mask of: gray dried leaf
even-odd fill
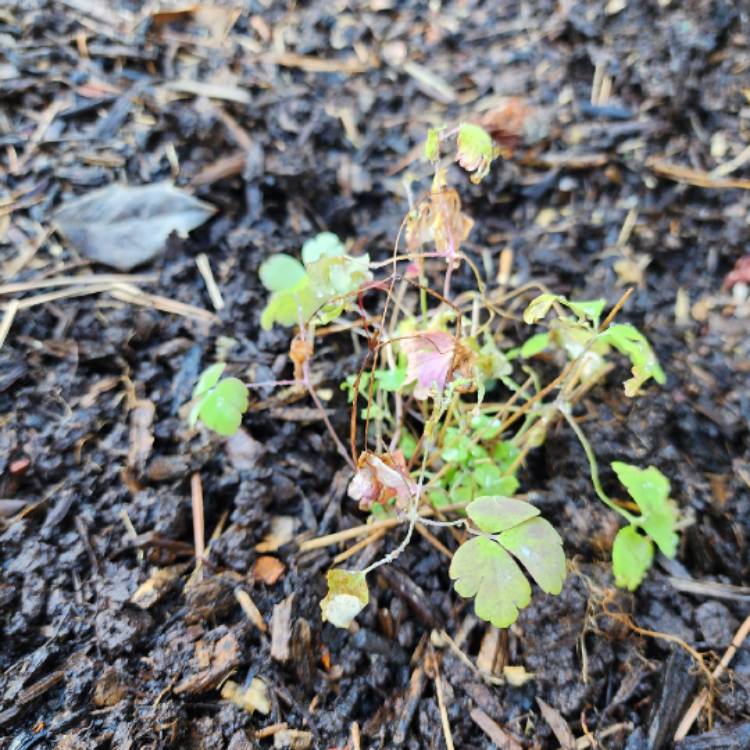
[[[209,219],[216,209],[209,204],[199,200],[167,181],[149,185],[133,186],[115,184],[93,191],[68,202],[57,211],[54,218],[57,227],[71,245],[87,257],[122,271],[128,271],[151,260],[163,251],[168,237],[173,232],[182,237]]]

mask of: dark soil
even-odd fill
[[[720,0],[597,2],[304,3],[236,2],[243,8],[229,34],[188,14],[154,17],[133,2],[11,0],[0,7],[0,161],[3,171],[0,234],[3,283],[110,270],[85,260],[49,230],[53,211],[65,200],[112,182],[143,184],[171,178],[218,208],[216,217],[139,271],[158,275],[143,291],[213,310],[195,258],[206,252],[227,306],[214,324],[131,304],[107,293],[59,299],[19,310],[0,353],[0,632],[0,745],[4,748],[265,748],[444,748],[433,666],[438,661],[455,748],[494,748],[476,708],[502,728],[506,748],[559,748],[536,698],[558,711],[574,733],[606,748],[670,748],[676,725],[705,680],[678,638],[715,664],[745,617],[750,599],[750,305],[741,285],[722,292],[723,279],[750,246],[750,194],[747,189],[686,184],[741,153],[750,135],[750,21],[746,4]],[[475,115],[507,95],[523,96],[537,110],[534,132],[478,187],[461,188],[476,223],[470,239],[478,261],[512,247],[516,284],[539,279],[556,292],[616,302],[626,285],[639,282],[620,319],[635,322],[651,339],[669,380],[633,402],[621,396],[622,369],[589,395],[584,423],[612,493],[622,492],[607,468],[612,459],[653,464],[670,478],[675,498],[688,518],[676,561],[661,560],[635,595],[616,590],[607,560],[617,520],[595,500],[581,448],[561,426],[533,456],[522,476],[524,488],[561,531],[573,570],[560,597],[537,595],[514,627],[498,635],[452,592],[445,559],[419,535],[398,561],[371,581],[371,602],[350,633],[321,625],[319,603],[336,547],[300,554],[297,542],[365,521],[345,494],[347,472],[308,402],[290,404],[267,391],[245,419],[242,437],[229,443],[187,429],[182,408],[201,369],[223,352],[233,373],[255,382],[290,376],[287,330],[260,331],[259,316],[266,296],[257,279],[258,266],[271,252],[297,253],[303,240],[326,228],[385,258],[406,208],[402,177],[428,126]],[[750,716],[750,649],[742,647],[717,685],[712,708],[715,735],[703,713],[682,748],[747,748]],[[332,421],[345,436],[349,414],[337,386],[359,363],[345,338],[322,340],[312,371],[332,393]],[[277,515],[295,518],[295,538],[274,552],[287,569],[271,586],[253,578],[257,549]],[[207,540],[218,528],[202,583],[192,579],[191,476],[202,480]],[[220,697],[220,683],[230,674],[240,686],[259,676],[270,687],[271,714],[252,714]],[[484,684],[438,633],[442,630],[500,675],[504,665],[523,666],[531,678],[521,686]],[[250,593],[269,629],[263,633],[241,610],[235,591]],[[133,594],[155,571],[164,571],[152,603],[133,604]],[[675,181],[654,159],[694,170],[692,178]],[[399,541],[396,531],[360,554],[369,558]],[[591,104],[594,73],[613,92]],[[304,736],[259,729],[283,722]],[[42,287],[1,301],[48,292]],[[731,178],[750,175],[741,163]],[[443,78],[430,84],[421,69]]]

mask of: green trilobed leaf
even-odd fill
[[[520,561],[543,591],[552,594],[560,594],[566,574],[566,567],[561,538],[552,526],[544,518],[534,517],[498,535],[498,542]]]
[[[669,499],[670,487],[669,480],[654,466],[644,469],[621,462],[613,462],[611,465],[618,477],[640,509],[642,515],[635,521],[654,541],[665,555],[671,558],[676,554],[678,538],[675,528],[679,515],[676,505]]]
[[[198,409],[198,415],[203,423],[210,429],[224,436],[231,436],[237,431],[241,423],[242,416],[247,409],[249,404],[247,387],[237,378],[228,378],[221,381],[203,398]]]
[[[590,320],[594,326],[598,326],[600,318],[606,303],[605,299],[597,299],[588,301],[569,301],[565,302],[566,306],[580,318]]]
[[[523,319],[526,324],[530,325],[535,323],[544,318],[556,301],[564,301],[565,298],[551,293],[545,293],[538,296],[530,302],[523,314]]]
[[[599,337],[630,359],[633,377],[625,382],[624,386],[626,396],[631,397],[636,395],[641,387],[648,379],[652,378],[658,383],[663,385],[666,381],[666,377],[649,343],[643,334],[630,324],[613,324]]]
[[[612,563],[616,586],[633,591],[639,586],[652,564],[654,555],[653,543],[649,538],[639,533],[635,526],[630,525],[620,529],[615,538],[612,550]]]
[[[312,292],[309,285],[309,280],[306,275],[294,288],[273,293],[262,313],[261,320],[261,325],[264,330],[269,330],[276,323],[285,326],[292,326],[300,322],[300,318],[304,322],[314,313],[319,304],[316,297]]]
[[[345,255],[345,247],[337,235],[331,232],[322,232],[304,243],[302,249],[302,256],[303,262],[306,267],[323,257],[333,257]]]
[[[531,598],[531,587],[522,572],[509,554],[494,540],[484,537],[474,537],[460,546],[453,557],[448,574],[454,581],[454,588],[459,595],[465,598],[475,597],[475,611],[477,616],[497,627],[508,627],[517,619],[520,609],[528,605]]]
[[[302,264],[296,259],[286,254],[274,254],[261,264],[259,271],[260,280],[267,290],[273,292],[280,292],[293,289],[299,285],[305,277],[306,273]]]
[[[322,301],[354,292],[364,283],[372,279],[372,275],[369,269],[369,255],[364,255],[356,258],[350,256],[322,257],[307,266],[311,286],[318,298]]]
[[[487,533],[496,533],[505,531],[539,515],[540,511],[529,503],[523,501],[505,497],[487,497],[478,498],[469,504],[466,509],[467,514],[479,529]]]
[[[210,366],[204,370],[192,392],[192,398],[195,399],[205,395],[210,389],[214,387],[219,380],[226,366],[226,363],[221,362]]]
[[[348,628],[354,618],[369,603],[369,593],[365,576],[362,572],[350,571],[343,569],[331,569],[327,575],[328,593],[320,603],[322,614],[322,619],[338,627]]]

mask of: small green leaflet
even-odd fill
[[[469,517],[484,534],[472,538],[460,546],[453,558],[449,571],[457,593],[466,598],[475,597],[475,614],[497,627],[507,627],[517,620],[520,609],[528,605],[531,597],[531,587],[516,561],[520,562],[544,592],[559,594],[566,574],[565,560],[560,537],[550,524],[539,516],[539,510],[525,502],[497,496],[479,498],[468,505],[466,510]]]
[[[643,334],[630,324],[615,324],[608,327],[599,338],[609,344],[628,357],[631,361],[633,377],[624,383],[626,397],[633,397],[637,394],[640,388],[649,378],[653,378],[657,383],[662,384],[666,383],[666,377],[649,343]]]
[[[479,536],[471,539],[460,546],[453,558],[449,571],[450,576],[454,581],[454,588],[459,595],[465,598],[475,597],[475,611],[478,617],[489,622],[496,627],[507,628],[518,618],[519,610],[530,604],[531,594],[531,587],[519,568],[510,556],[500,545],[490,538]]]
[[[675,528],[679,515],[674,502],[669,499],[670,487],[668,479],[656,468],[652,466],[644,469],[621,462],[612,462],[611,466],[641,511],[641,516],[635,521],[654,541],[662,552],[671,559],[676,553],[678,538]]]
[[[473,173],[470,178],[473,183],[477,184],[488,174],[494,155],[494,147],[492,138],[489,133],[479,126],[471,123],[462,123],[459,127],[457,138],[457,152],[456,159],[463,168]]]
[[[271,256],[261,264],[259,271],[260,279],[263,285],[268,291],[277,292],[292,290],[299,286],[306,275],[304,266],[295,258],[289,255],[281,253]]]
[[[529,503],[525,501],[502,497],[487,496],[476,499],[466,509],[467,514],[480,530],[492,534],[505,531],[530,519],[540,515],[540,511]]]
[[[581,319],[590,320],[594,327],[598,327],[600,318],[606,303],[605,299],[597,299],[588,301],[566,301],[564,304],[575,314]]]
[[[362,572],[350,571],[343,569],[333,569],[328,571],[327,577],[328,591],[325,597],[320,603],[322,614],[322,619],[340,628],[348,628],[355,617],[369,603],[369,593],[365,576]]]
[[[330,257],[343,256],[345,253],[345,247],[337,235],[331,232],[322,232],[304,242],[302,249],[302,259],[305,266],[307,266],[323,257]]]
[[[225,367],[225,363],[217,363],[206,369],[202,374],[193,391],[194,404],[190,412],[189,423],[193,427],[199,418],[206,427],[224,436],[232,436],[239,428],[243,415],[249,404],[247,387],[237,378],[220,379]]]
[[[291,326],[306,321],[317,312],[319,321],[325,324],[339,317],[345,309],[345,302],[342,298],[354,292],[373,277],[369,269],[369,256],[352,257],[345,254],[345,247],[336,235],[330,232],[323,232],[306,241],[302,248],[303,263],[286,254],[276,254],[264,261],[259,270],[261,282],[272,294],[261,316],[261,327],[267,331],[276,323],[285,326]]]
[[[429,128],[424,148],[424,157],[426,160],[434,163],[439,161],[440,157],[440,134],[441,128]]]
[[[531,301],[523,313],[523,319],[526,324],[531,325],[543,319],[547,314],[555,302],[561,302],[566,299],[562,296],[549,293],[545,293],[538,296]]]
[[[620,529],[615,538],[612,551],[612,563],[616,586],[633,591],[639,586],[653,562],[654,551],[651,539],[639,533],[636,527],[631,524]]]
[[[523,316],[525,322],[530,325],[539,321],[545,317],[554,303],[557,302],[567,307],[582,321],[589,321],[596,328],[606,303],[605,299],[598,299],[586,301],[569,301],[565,296],[545,293],[536,297],[527,307]]]
[[[550,334],[545,332],[546,333],[539,333],[532,336],[524,342],[519,351],[521,357],[527,359],[535,356],[543,351],[550,344]]]

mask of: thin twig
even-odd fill
[[[737,631],[730,645],[723,655],[719,663],[711,673],[711,681],[714,681],[720,677],[736,653],[750,633],[750,616],[748,616]],[[690,706],[679,725],[674,736],[674,741],[678,742],[685,737],[707,702],[710,696],[710,686],[703,689]]]
[[[5,311],[1,322],[0,323],[0,349],[1,349],[10,330],[19,306],[17,300],[12,300],[7,307]]]
[[[200,569],[204,561],[205,547],[205,531],[204,514],[203,491],[201,479],[199,472],[194,472],[191,477],[191,499],[195,554],[197,563],[196,568],[196,572]]]
[[[200,253],[196,259],[196,264],[206,286],[208,294],[214,308],[217,312],[225,308],[225,304],[221,292],[214,278],[208,257],[205,253]]]

